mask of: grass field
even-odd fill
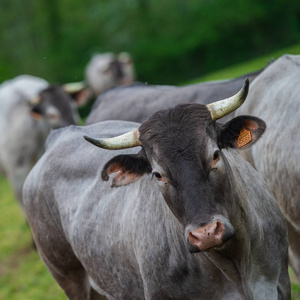
[[[23,215],[15,200],[8,182],[0,175],[0,300],[62,300],[66,298],[41,261],[37,253],[33,248],[30,232]],[[265,66],[270,59],[277,58],[284,53],[295,54],[300,53],[300,43],[299,45],[278,51],[269,55],[210,74],[202,77],[195,80],[195,82],[220,79],[231,78],[259,69]],[[294,273],[290,269],[290,273],[292,284],[292,299],[296,300],[300,300],[300,286],[295,277]]]
[[[26,223],[22,212],[15,200],[8,182],[2,177],[0,177],[0,300],[54,300],[67,299],[41,261],[37,252],[33,249],[30,231]]]

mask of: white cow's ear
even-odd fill
[[[33,119],[37,121],[41,120],[43,116],[43,115],[39,107],[37,106],[35,106],[31,108],[30,114]]]
[[[107,162],[102,171],[101,176],[103,181],[108,181],[109,175],[113,173],[117,173],[112,180],[111,187],[117,187],[130,184],[135,182],[139,180],[145,173],[151,173],[148,162],[142,155],[138,154],[134,154],[132,155],[120,155],[113,158]]]
[[[87,87],[75,93],[69,95],[72,97],[72,98],[76,103],[78,107],[81,107],[85,105],[92,97],[92,96],[93,93],[91,89]]]
[[[80,107],[86,104],[92,97],[92,90],[83,82],[76,82],[74,83],[70,83],[62,85],[62,89],[71,96],[72,99],[75,100],[76,103],[78,107]]]
[[[219,139],[219,143],[222,149],[228,147],[238,149],[245,149],[252,146],[262,135],[266,129],[266,125],[264,121],[258,118],[251,116],[240,116],[231,120],[225,124],[222,128],[220,132]]]

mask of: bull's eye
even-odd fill
[[[168,182],[160,173],[156,172],[153,172],[152,175],[152,179],[154,175],[158,181],[163,182],[166,186]]]
[[[158,180],[162,179],[162,176],[157,172],[153,172],[152,175],[156,177]]]
[[[217,164],[221,155],[221,153],[219,149],[215,151],[213,155],[213,159],[211,163],[211,169],[214,170],[212,169],[217,169]]]
[[[217,160],[220,156],[220,150],[216,150],[213,155],[213,160]]]

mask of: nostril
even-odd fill
[[[189,240],[191,244],[195,245],[199,242],[200,242],[199,238],[196,236],[191,232],[189,232],[188,235],[188,240]]]
[[[202,251],[221,244],[233,237],[234,231],[231,225],[229,226],[224,224],[219,219],[218,221],[199,227],[196,229],[188,232],[188,236],[189,243],[195,246]],[[232,228],[232,230],[228,230],[227,226]]]

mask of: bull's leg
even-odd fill
[[[74,261],[74,264],[70,265],[57,264],[57,262],[53,263],[56,259],[53,257],[48,257],[39,249],[40,254],[44,262],[54,278],[63,290],[68,298],[71,300],[90,300],[91,288],[85,271],[81,265],[78,261]],[[67,260],[70,262],[70,259]]]
[[[64,235],[59,222],[49,217],[48,208],[42,210],[44,202],[42,196],[39,200],[40,210],[36,211],[33,207],[27,207],[27,214],[29,217],[31,227],[37,248],[42,259],[54,278],[70,300],[91,300],[95,297],[92,292],[92,288],[87,274],[81,263],[77,258],[73,251],[71,246]]]
[[[24,205],[27,216],[33,235],[34,240],[38,251],[42,259],[54,278],[70,300],[96,300],[98,296],[93,290],[88,276],[80,261],[78,259],[74,253],[72,247],[68,241],[63,230],[59,216],[59,213],[55,211],[55,206],[50,207],[48,203],[45,199],[41,189],[38,195],[32,196],[31,193],[33,189],[25,188],[24,191]]]
[[[289,262],[295,273],[297,277],[299,282],[300,282],[300,233],[288,220],[287,222],[288,227],[289,243]]]
[[[92,288],[91,293],[90,299],[93,300],[106,300],[108,299],[104,296],[100,295],[93,289]]]
[[[39,252],[44,262],[54,278],[60,286],[64,291],[67,296],[70,300],[106,300],[106,297],[99,295],[91,286],[89,282],[88,277],[86,272],[80,263],[75,257],[72,265],[64,266],[54,266],[52,262],[48,258],[43,255],[42,251]]]
[[[278,300],[292,299],[291,298],[291,288],[289,276],[287,268],[282,268],[280,273],[279,280],[277,288],[278,294]],[[286,260],[286,264],[288,263]]]

